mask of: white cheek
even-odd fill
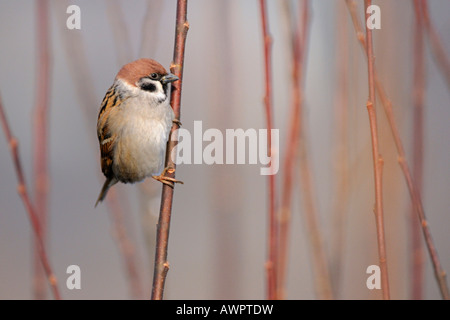
[[[148,80],[156,87],[155,91],[151,92],[143,90],[138,87],[134,85],[130,85],[130,84],[119,79],[116,80],[118,86],[118,90],[123,94],[125,99],[128,98],[138,98],[147,101],[151,105],[159,103],[162,101],[168,99],[164,91],[162,84],[158,81]]]
[[[145,81],[155,86],[156,89],[152,92],[144,90],[139,88],[139,80],[136,84],[136,86],[129,86],[127,83],[128,88],[133,87],[130,91],[134,97],[141,96],[141,98],[145,99],[148,103],[153,104],[158,104],[162,102],[167,99],[167,97],[164,91],[163,86],[160,81],[156,81],[148,79],[145,80]]]
[[[155,92],[145,92],[146,94],[150,96],[150,98],[156,99],[157,101],[161,101],[166,99],[166,96],[163,89],[162,84],[158,81],[154,83],[157,89]]]

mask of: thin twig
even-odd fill
[[[34,207],[41,223],[43,241],[46,242],[47,235],[48,195],[49,185],[48,158],[48,123],[50,84],[50,54],[49,19],[48,15],[49,11],[49,4],[48,0],[39,0],[36,7],[37,13],[36,20],[37,24],[36,28],[37,48],[36,52],[37,56],[36,92],[34,132],[34,166],[33,170],[34,178],[34,188],[33,192]],[[34,282],[33,289],[35,299],[41,300],[46,298],[45,274],[41,264],[37,246],[35,244],[34,251]]]
[[[413,141],[413,176],[420,194],[422,193],[423,183],[423,162],[424,140],[424,118],[425,76],[424,39],[423,18],[421,4],[421,0],[414,0],[415,17],[414,24],[414,51],[413,49],[414,61],[413,92],[413,116],[414,120]],[[411,246],[410,255],[410,264],[411,272],[410,277],[412,284],[410,294],[411,299],[416,300],[421,300],[423,295],[424,261],[423,257],[424,253],[420,231],[421,232],[414,209],[411,205],[409,209],[410,229]]]
[[[405,153],[394,117],[392,104],[385,92],[381,82],[377,81],[377,91],[382,102],[395,142],[398,154],[398,162],[404,175],[412,203],[419,218],[426,245],[431,259],[435,275],[442,297],[446,300],[450,299],[449,291],[446,280],[446,273],[444,269],[442,269],[438,254],[431,235],[431,231],[428,225],[423,206],[420,193],[413,178],[407,162]]]
[[[0,122],[3,127],[6,138],[9,144],[18,181],[18,192],[24,204],[36,238],[36,243],[39,255],[53,295],[55,299],[59,300],[61,298],[57,284],[57,280],[49,263],[40,223],[39,218],[33,206],[28,193],[22,168],[18,148],[18,143],[12,134],[3,108],[2,102],[0,96]]]
[[[162,189],[160,213],[157,227],[157,231],[154,274],[151,300],[163,300],[163,295],[166,276],[169,268],[169,264],[167,260],[170,222],[172,210],[174,188],[164,184]],[[173,109],[176,119],[180,120],[180,109],[184,61],[186,39],[189,28],[189,24],[187,20],[187,0],[177,0],[176,27],[173,61],[171,67],[171,72],[180,79],[172,84],[171,105]],[[177,136],[176,125],[173,125],[171,133],[171,137],[167,145],[166,160],[165,165],[174,169],[177,168],[171,155],[176,153]],[[166,174],[175,179],[175,169],[173,172]]]
[[[366,25],[366,41],[368,69],[369,97],[367,103],[367,108],[369,116],[371,133],[374,174],[375,186],[375,217],[376,221],[377,237],[379,260],[379,264],[381,275],[381,287],[383,298],[384,300],[390,299],[386,251],[384,225],[382,176],[383,166],[383,159],[379,153],[378,134],[376,111],[375,83],[374,68],[374,59],[372,35],[372,30]],[[371,0],[365,0],[364,4],[366,20],[370,17],[369,13],[365,10],[371,5]]]
[[[438,254],[434,244],[425,214],[420,194],[412,177],[408,164],[406,160],[406,156],[397,125],[394,117],[392,104],[386,93],[382,84],[379,80],[375,69],[374,74],[376,85],[376,89],[381,101],[387,118],[389,123],[398,154],[398,161],[404,175],[412,203],[419,218],[427,248],[432,262],[435,276],[439,286],[442,297],[446,300],[450,298],[449,291],[446,280],[446,272],[442,269]],[[365,41],[365,37],[362,31],[361,23],[358,18],[355,8],[355,2],[352,0],[346,0],[347,4],[358,40],[366,53]]]
[[[421,10],[423,18],[423,24],[427,33],[435,60],[438,65],[438,69],[442,74],[446,82],[448,88],[450,89],[450,61],[446,53],[440,37],[433,24],[429,17],[428,4],[427,0],[421,0]]]
[[[269,196],[268,223],[269,227],[268,234],[268,257],[265,265],[267,274],[267,295],[268,299],[277,299],[277,279],[277,224],[275,208],[276,208],[275,201],[276,197],[275,192],[275,175],[271,173],[268,177],[269,189]],[[265,0],[260,0],[261,23],[264,46],[265,87],[265,93],[264,100],[266,119],[266,125],[268,132],[268,151],[272,162],[273,149],[272,151],[271,130],[273,128],[272,109],[272,91],[271,48],[272,40],[269,34],[269,30],[266,4]]]

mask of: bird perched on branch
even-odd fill
[[[183,183],[165,175],[167,172],[174,173],[174,168],[163,168],[165,159],[166,147],[170,132],[173,123],[180,124],[178,120],[174,118],[174,113],[170,105],[168,93],[168,87],[171,82],[178,80],[177,76],[167,72],[164,67],[155,60],[143,58],[127,64],[120,69],[112,85],[107,92],[102,102],[98,116],[97,129],[101,155],[101,168],[106,179],[95,206],[104,199],[110,187],[118,182],[133,183],[140,181],[150,176],[159,181],[172,187],[174,183]]]

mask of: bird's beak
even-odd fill
[[[167,74],[160,79],[161,83],[165,84],[173,82],[179,79],[178,77],[171,73],[169,73]]]

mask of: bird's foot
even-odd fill
[[[174,183],[178,183],[183,184],[185,183],[181,181],[171,177],[166,176],[166,172],[167,173],[171,174],[175,172],[175,169],[171,167],[166,167],[159,176],[152,176],[154,179],[173,188],[174,187]]]
[[[178,126],[180,128],[182,125],[181,121],[177,119],[173,119],[173,121],[172,122]]]

